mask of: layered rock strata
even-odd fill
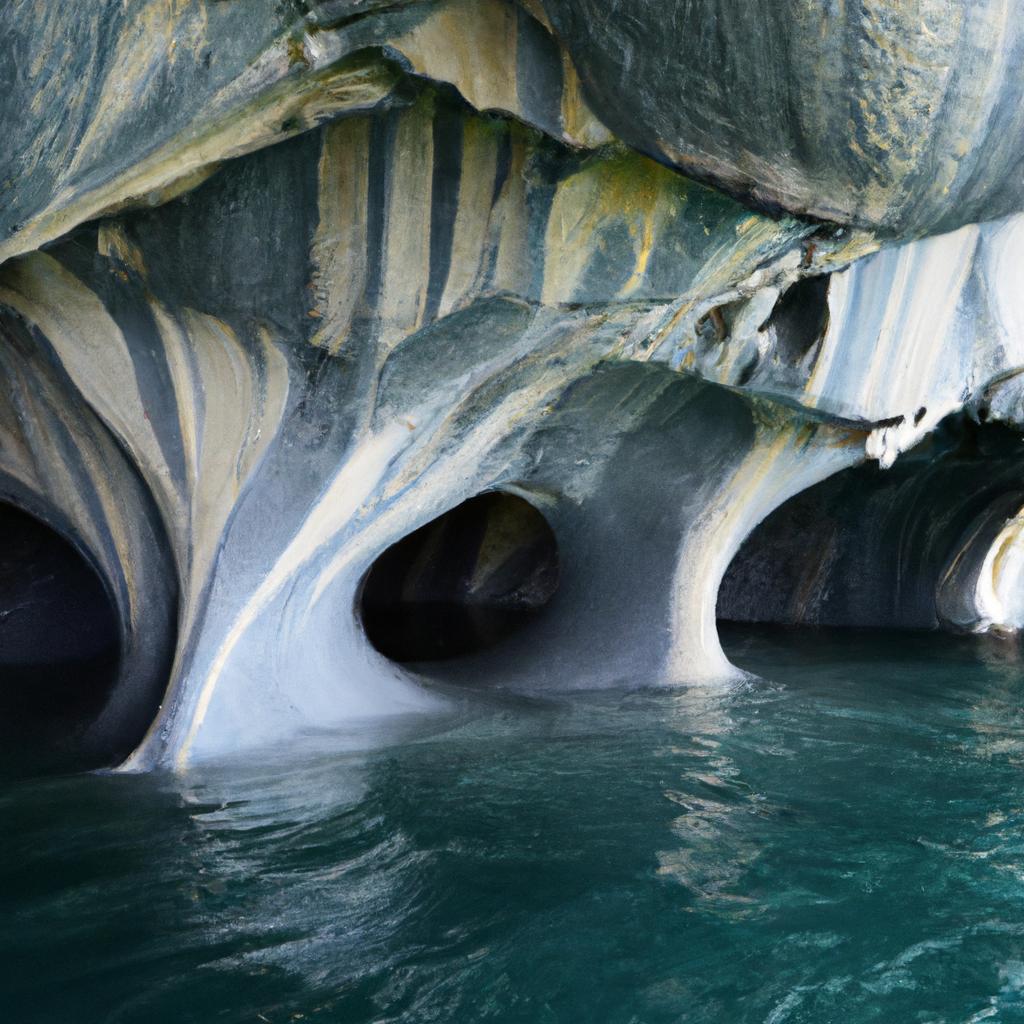
[[[33,515],[76,545],[102,579],[117,617],[120,657],[101,706],[68,731],[61,754],[81,765],[173,766],[318,730],[448,706],[472,686],[536,690],[618,684],[719,685],[737,677],[717,642],[716,616],[760,621],[1016,630],[1023,620],[1018,462],[1024,335],[1021,103],[1013,69],[1021,46],[1012,4],[778,3],[753,26],[750,4],[468,0],[287,4],[93,0],[81,16],[26,2],[6,8],[4,201],[0,213],[0,499]],[[367,618],[400,624],[431,603],[466,625],[467,639],[429,659],[409,636],[372,643]],[[380,587],[367,583],[383,556],[392,566]]]

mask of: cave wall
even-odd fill
[[[795,2],[771,9],[764,53],[732,52],[683,112],[671,97],[701,67],[665,57],[658,25],[686,38],[713,17],[706,5],[618,5],[628,31],[583,3],[435,0],[392,7],[377,3],[238,5],[94,1],[79,18],[22,3],[4,12],[11,81],[2,116],[13,121],[0,271],[1,357],[0,498],[34,513],[82,546],[115,596],[123,654],[111,698],[75,740],[87,761],[168,766],[381,716],[443,708],[468,686],[537,690],[619,684],[716,685],[738,677],[719,647],[715,618],[868,624],[887,600],[905,624],[1013,628],[1017,499],[1014,446],[978,453],[963,472],[928,439],[951,417],[989,420],[1015,439],[1020,423],[1019,176],[1013,125],[1010,67],[1019,46],[1014,31],[998,35],[988,5],[958,8],[956,22],[906,54],[894,46],[908,31],[903,3],[879,4],[869,52],[902,61],[912,98],[894,94],[887,133],[924,130],[921,110],[941,94],[945,130],[962,134],[942,189],[919,184],[947,143],[936,131],[919,153],[864,143],[878,123],[839,115],[875,95],[858,76],[846,26],[864,4],[824,17]],[[469,499],[492,490],[522,496],[545,517],[559,545],[560,585],[541,615],[488,650],[422,667],[388,661],[369,643],[358,614],[360,587],[377,558],[398,541]],[[711,132],[718,104],[744,105],[751,73],[784,55],[791,103],[768,118]],[[874,545],[880,566],[909,550],[912,561],[841,598],[855,555]],[[744,28],[744,4],[717,9],[718,36],[695,52],[703,62]],[[890,542],[933,506],[932,548]],[[620,62],[627,50],[662,67],[642,90]],[[843,145],[801,145],[813,123]],[[942,57],[955,69],[944,77],[914,71]],[[741,169],[722,167],[722,149],[744,154]]]
[[[943,423],[927,442],[884,470],[875,461],[844,471],[799,494],[769,515],[747,538],[723,579],[718,598],[718,616],[727,620],[798,625],[957,630],[1016,629],[1020,626],[1013,550],[1024,493],[1020,476],[1020,435],[999,425],[983,426],[959,415]]]

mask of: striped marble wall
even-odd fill
[[[120,617],[124,658],[108,707],[82,730],[87,756],[132,767],[175,766],[311,731],[353,729],[369,718],[446,708],[467,680],[524,689],[631,681],[718,684],[738,676],[720,649],[715,624],[719,584],[744,540],[767,515],[822,481],[871,459],[886,467],[961,409],[1020,428],[1020,218],[1014,216],[903,244],[952,224],[933,191],[916,213],[902,202],[906,153],[893,156],[891,188],[829,206],[831,223],[786,210],[824,212],[805,195],[787,206],[767,156],[746,151],[743,175],[761,171],[754,192],[668,138],[685,102],[641,96],[635,126],[623,118],[620,99],[601,84],[600,43],[609,19],[580,26],[555,0],[415,0],[411,3],[217,4],[191,0],[99,0],[75,20],[51,6],[14,1],[6,42],[18,70],[0,105],[17,122],[0,160],[0,318],[0,499],[24,506],[74,540],[100,569]],[[493,650],[421,671],[387,661],[367,640],[356,607],[363,578],[382,551],[466,500],[492,490],[518,495],[544,515],[559,545],[560,583],[543,615]],[[1014,622],[1015,512],[1000,496],[968,554],[935,594],[945,621],[968,629]],[[1001,69],[982,107],[1005,114]],[[740,195],[744,202],[680,174],[681,166]],[[737,5],[724,5],[731,26],[747,24]],[[992,157],[997,170],[1013,157],[1009,142]],[[979,31],[968,17],[949,38]],[[651,27],[634,4],[639,35]],[[961,199],[969,182],[951,169]]]

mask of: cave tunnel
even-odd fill
[[[553,532],[545,518],[529,501],[512,494],[495,491],[476,495],[408,535],[384,551],[366,573],[357,598],[358,617],[372,646],[387,658],[403,664],[451,659],[488,649],[533,622],[554,597],[559,581],[558,546]]]
[[[791,498],[771,514],[748,536],[727,570],[719,590],[717,612],[719,623],[735,633],[735,623],[788,626],[857,627],[892,629],[955,629],[943,616],[939,594],[968,549],[984,551],[1024,503],[1024,478],[1020,472],[1024,456],[1019,434],[1001,426],[975,422],[965,415],[955,415],[942,422],[934,433],[885,471],[874,462],[848,469]]]
[[[67,538],[35,517],[10,504],[0,503],[0,747],[0,765],[5,771],[22,769],[28,764],[66,768],[96,767],[91,763],[79,763],[75,752],[82,735],[106,704],[119,678],[120,642],[117,611],[106,587],[89,562]]]

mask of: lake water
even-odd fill
[[[666,1022],[1024,1022],[1024,663],[1015,644],[911,634],[736,632],[726,636],[732,658],[765,678],[727,693],[635,689],[571,694],[544,700],[476,696],[450,716],[400,723],[373,737],[370,749],[326,750],[323,740],[298,743],[292,751],[195,771],[183,779],[158,776],[92,776],[7,782],[0,791],[0,1021],[74,1024],[264,1022],[613,1022],[627,1024]]]

